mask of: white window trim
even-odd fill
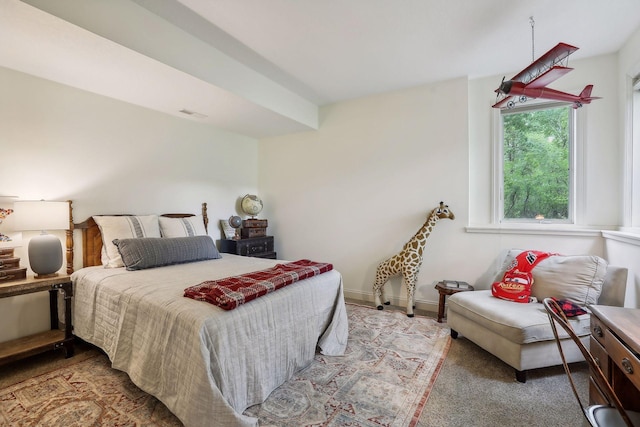
[[[575,138],[571,138],[574,150],[570,150],[570,163],[575,173],[570,174],[570,195],[571,199],[569,205],[569,219],[565,221],[551,220],[540,221],[523,219],[511,219],[503,220],[503,181],[502,177],[503,159],[503,148],[502,115],[500,109],[493,109],[492,114],[493,151],[492,166],[492,190],[491,194],[492,200],[491,209],[492,225],[506,225],[513,226],[530,224],[559,225],[574,228],[577,224],[584,224],[584,215],[586,192],[586,157],[584,148],[586,129],[586,108],[578,108],[573,110],[574,114],[571,132],[575,132]],[[562,105],[561,103],[536,100],[529,100],[527,106],[550,105]]]
[[[627,76],[626,85],[626,108],[625,133],[624,137],[625,143],[624,150],[625,154],[624,159],[624,165],[625,171],[623,187],[624,191],[623,202],[623,225],[628,228],[634,230],[639,230],[640,224],[640,149],[640,131],[633,128],[640,123],[640,111],[637,110],[640,96],[640,74],[634,78]]]

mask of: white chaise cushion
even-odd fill
[[[463,292],[457,293],[449,297],[447,304],[449,312],[454,312],[502,336],[515,343],[524,344],[541,341],[554,340],[554,336],[544,306],[540,303],[530,303],[526,304],[503,300],[493,296],[490,290],[479,290],[481,291]],[[590,335],[590,314],[586,314],[572,318],[570,322],[579,336]],[[567,335],[561,332],[561,336]]]

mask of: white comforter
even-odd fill
[[[100,267],[83,268],[72,275],[75,293],[73,319],[75,335],[103,349],[111,360],[114,368],[125,371],[137,386],[160,399],[187,426],[255,426],[258,420],[241,415],[246,407],[263,402],[272,391],[313,360],[317,345],[325,355],[342,355],[346,347],[348,330],[341,275],[334,270],[288,286],[229,311],[223,310],[211,304],[183,297],[184,288],[208,280],[217,279],[271,267],[279,261],[223,254],[222,259],[130,272],[123,268],[107,269]]]

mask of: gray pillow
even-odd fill
[[[157,267],[203,260],[222,258],[210,236],[192,236],[190,237],[160,238],[138,238],[116,239],[112,242],[117,248],[127,270],[138,270]]]

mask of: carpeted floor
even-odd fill
[[[363,345],[349,345],[355,352],[342,360],[367,365],[367,358],[362,354],[369,354],[369,367],[387,372],[383,376],[357,375],[350,377],[345,369],[338,377],[338,381],[324,381],[335,373],[335,367],[328,367],[326,358],[319,357],[318,366],[305,369],[275,392],[263,404],[248,409],[248,413],[261,418],[260,426],[298,426],[310,421],[317,425],[416,425],[421,427],[456,426],[580,426],[582,421],[577,403],[570,390],[564,371],[559,367],[531,371],[525,384],[516,382],[511,368],[462,337],[451,341],[447,356],[438,375],[438,358],[411,357],[411,351],[423,352],[431,346],[423,344],[419,348],[407,338],[416,332],[425,333],[426,327],[417,325],[426,319],[437,328],[440,345],[448,332],[446,325],[439,325],[433,319],[407,318],[402,308],[393,308],[380,312],[366,308],[352,321],[351,340],[359,340]],[[66,412],[79,391],[88,392],[86,401],[108,406],[112,401],[122,404],[146,426],[170,426],[179,424],[160,402],[135,387],[124,374],[109,368],[106,356],[87,344],[79,344],[76,356],[65,360],[61,354],[43,354],[23,361],[0,367],[0,426],[58,425],[86,425],[96,411],[96,405],[83,403],[80,424],[73,424],[78,415]],[[55,424],[50,417],[43,425],[42,409],[36,417],[23,414],[19,423],[2,418],[5,413],[25,410],[13,399],[17,397],[31,403],[36,410],[42,406],[42,396],[49,389],[56,389],[68,387],[69,399],[58,398],[56,410],[49,415],[59,417]],[[383,401],[382,418],[368,422],[346,419],[341,415],[358,413],[367,415],[371,401]],[[576,364],[578,384],[586,396],[588,376],[586,365]],[[394,337],[375,331],[386,323],[399,323],[401,327]],[[411,378],[418,379],[412,393],[401,392],[400,385]],[[376,396],[372,390],[381,388],[370,381],[386,380],[386,395]],[[82,376],[99,373],[100,381],[88,380]],[[396,406],[406,408],[395,420]],[[121,421],[113,411],[109,416],[110,420]],[[397,360],[390,358],[393,352],[403,355]],[[316,407],[311,411],[304,409],[309,402]],[[341,377],[346,388],[338,390]],[[364,368],[359,365],[352,373]],[[353,401],[345,405],[349,397]],[[416,363],[406,364],[413,359]]]
[[[551,427],[573,427],[583,426],[584,419],[562,366],[532,370],[528,371],[526,384],[517,382],[512,368],[463,337],[453,340],[445,362],[421,416],[418,427],[452,427],[463,426],[486,427],[515,427],[528,426]],[[588,365],[584,362],[571,365],[576,384],[580,391],[584,402],[588,402]]]

